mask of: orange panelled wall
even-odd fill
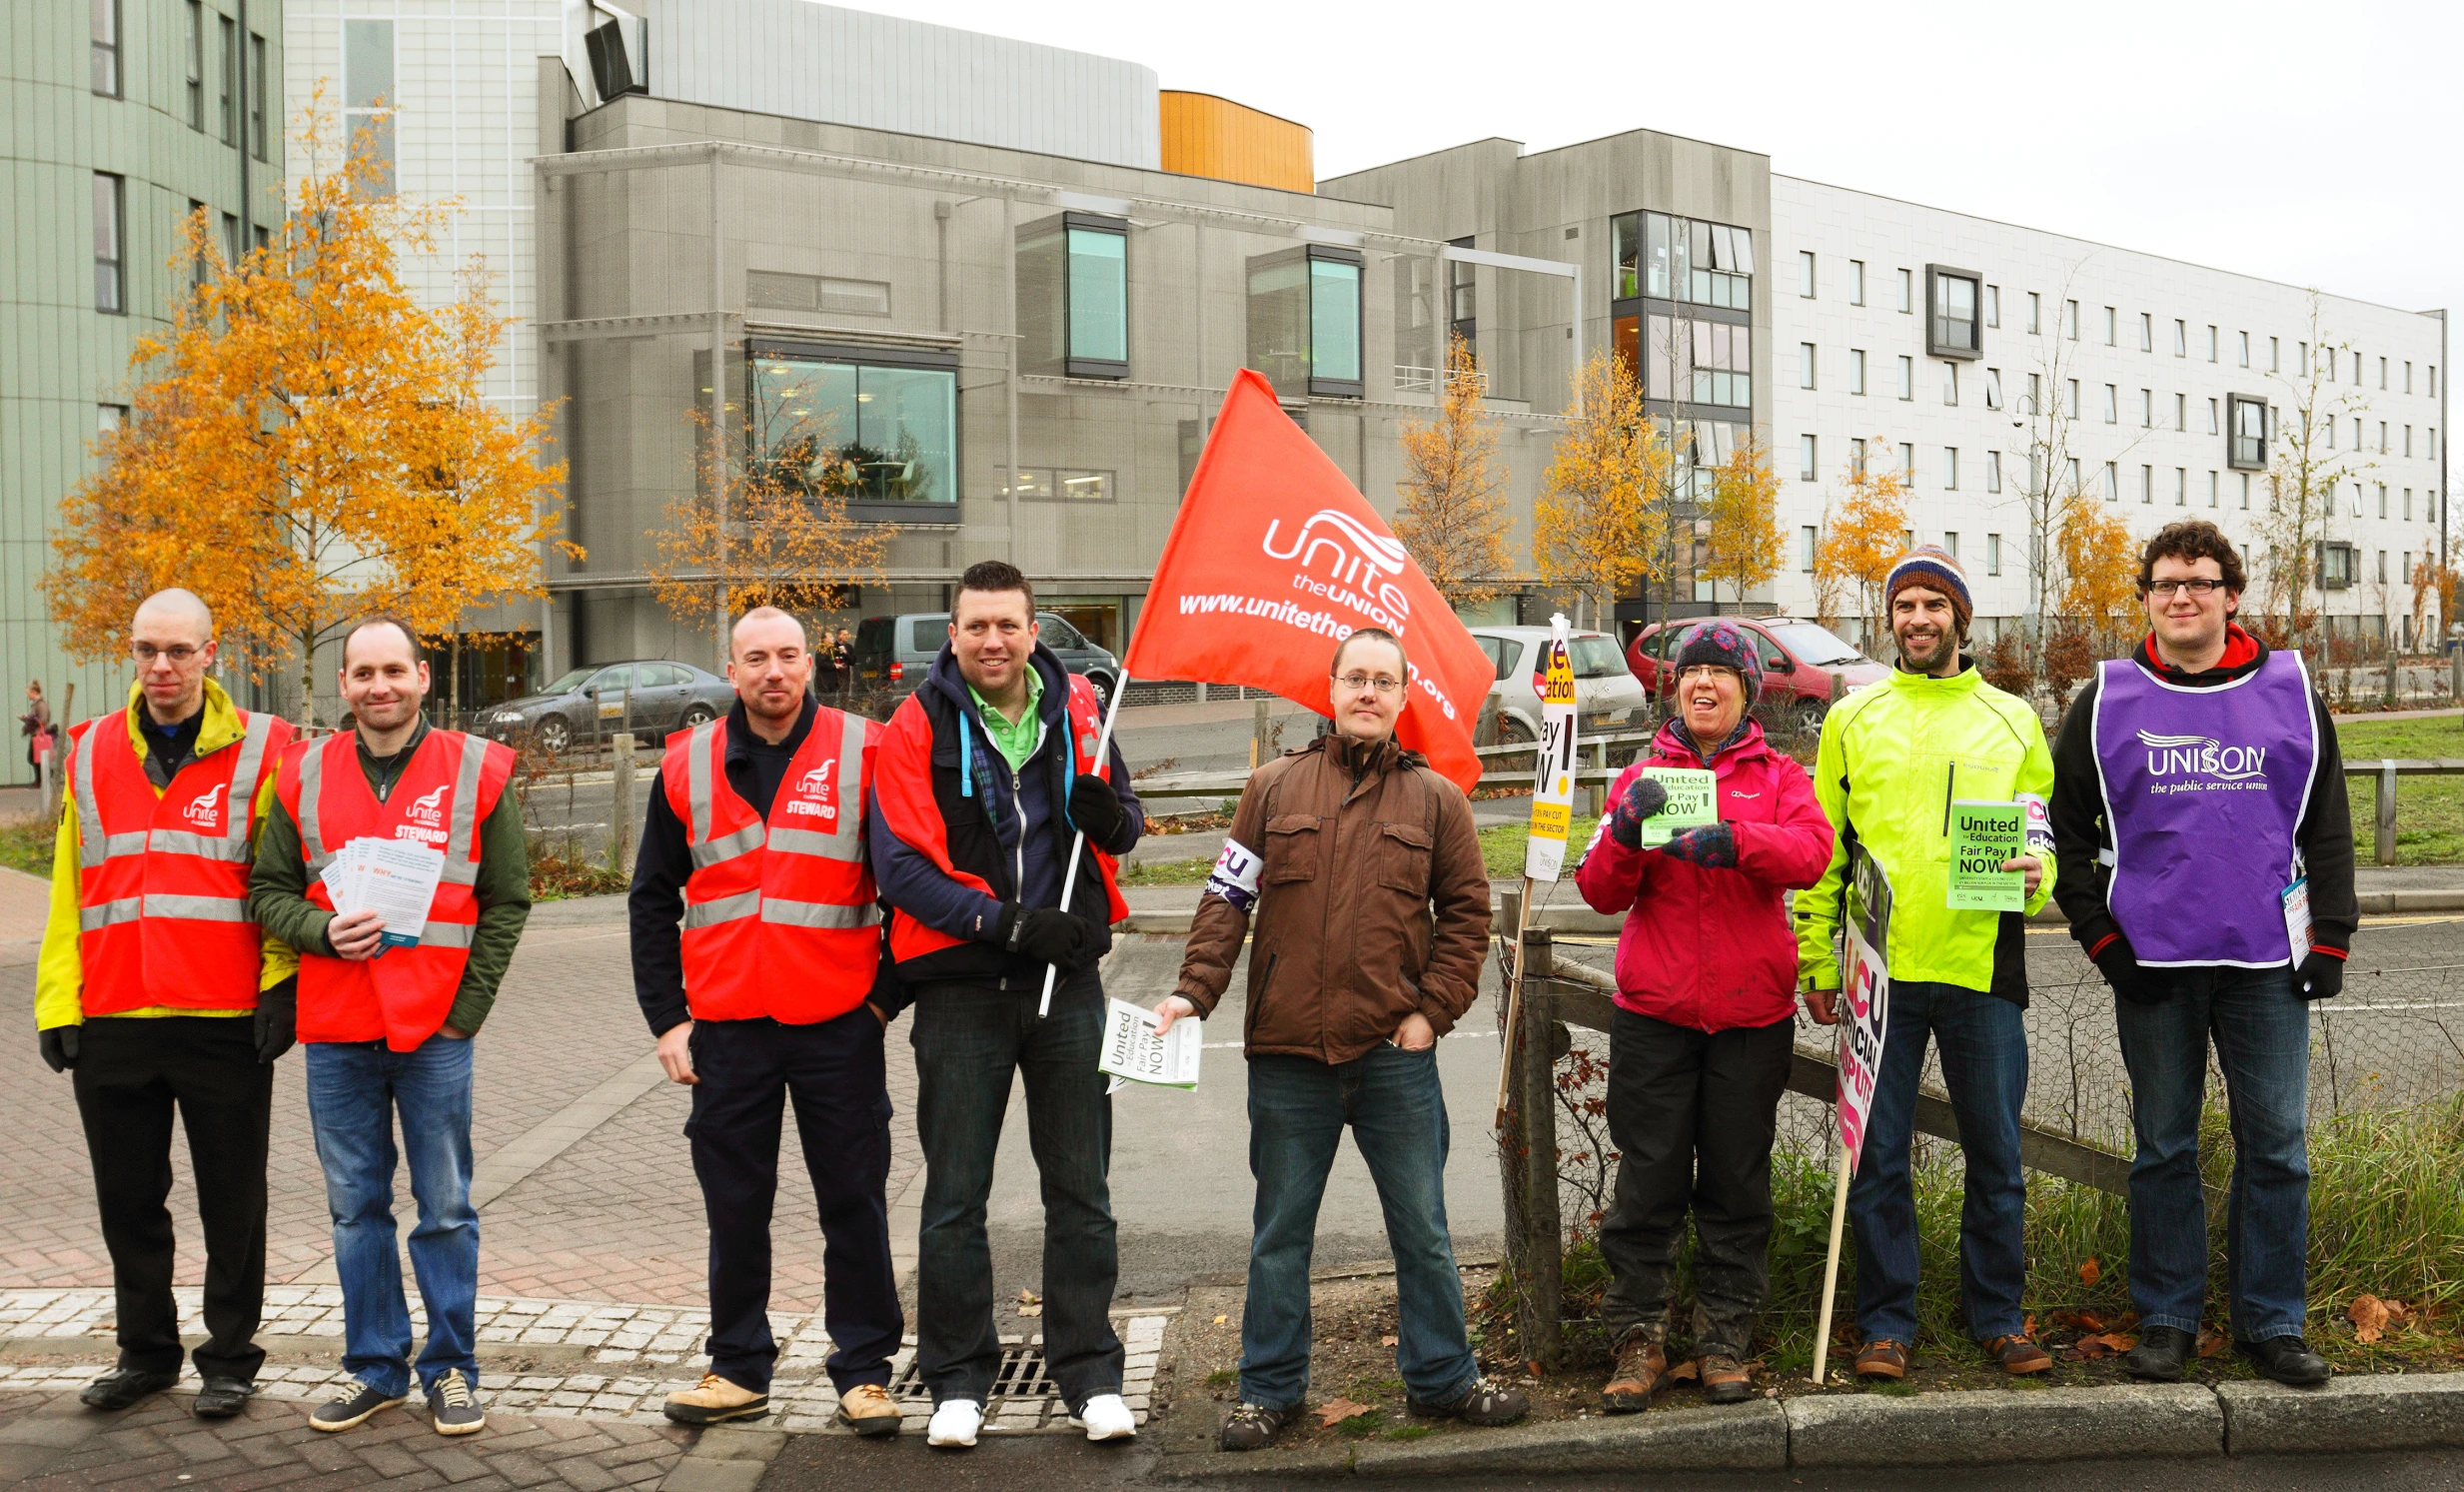
[[[1166,90],[1159,93],[1162,168],[1166,171],[1299,192],[1314,192],[1312,133],[1308,128],[1213,95]]]

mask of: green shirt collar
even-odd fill
[[[1017,723],[1013,724],[970,685],[969,692],[988,739],[1008,763],[1013,773],[1021,769],[1040,744],[1042,729],[1040,702],[1044,688],[1040,673],[1030,662],[1027,671],[1028,690],[1027,707]]]

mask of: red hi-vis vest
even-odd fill
[[[254,802],[270,752],[276,758],[292,739],[289,725],[274,716],[241,712],[244,738],[192,761],[158,794],[130,739],[125,716],[116,713],[72,728],[69,771],[79,819],[82,1009],[90,1017],[155,1006],[222,1011],[255,1007],[262,965],[262,935],[247,900]]]
[[[384,1042],[395,1051],[414,1050],[445,1024],[469,956],[478,915],[475,885],[480,851],[477,827],[496,806],[511,777],[516,758],[509,747],[458,732],[431,730],[426,734],[385,801],[377,799],[359,762],[357,737],[344,733],[295,746],[283,758],[276,793],[298,825],[311,902],[330,911],[333,902],[320,876],[339,848],[362,836],[406,839],[443,850],[447,861],[418,945],[390,949],[374,959],[352,960],[301,950],[297,1027],[299,1040],[311,1042]]]
[[[684,888],[681,957],[687,1005],[694,1020],[767,1017],[792,1025],[830,1020],[851,1010],[870,993],[878,967],[880,909],[861,837],[862,814],[880,726],[818,705],[813,720],[777,790],[766,823],[725,778],[726,721],[708,722],[669,740],[660,776],[669,805],[688,835],[691,865]]]
[[[889,765],[880,787],[884,815],[891,828],[954,880],[992,895],[990,882],[955,865],[950,859],[944,818],[933,790],[931,725],[919,695],[910,695],[892,716]],[[1109,757],[1096,757],[1104,709],[1083,676],[1068,675],[1065,702],[1069,726],[1070,781],[1083,772],[1109,778]],[[892,907],[890,939],[893,958],[900,963],[967,942]],[[1116,859],[1089,842],[1084,850],[1101,880],[1110,924],[1127,917],[1128,907],[1118,888]],[[967,729],[961,711],[956,728]]]

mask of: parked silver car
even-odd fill
[[[1599,633],[1577,631],[1570,636],[1570,652],[1575,673],[1579,731],[1586,734],[1647,726],[1650,722],[1650,695],[1630,671],[1616,639]],[[1469,629],[1496,665],[1495,689],[1500,696],[1505,741],[1538,741],[1542,707],[1533,680],[1542,662],[1542,649],[1552,635],[1549,627],[1477,627]]]
[[[509,744],[533,743],[551,753],[602,741],[629,728],[638,739],[654,743],[673,730],[687,730],[724,714],[735,701],[734,689],[724,679],[692,666],[663,660],[626,662],[575,668],[539,692],[479,713],[475,733]]]

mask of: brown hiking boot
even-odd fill
[[[1711,1404],[1733,1404],[1743,1402],[1751,1395],[1751,1375],[1737,1358],[1722,1353],[1706,1353],[1699,1359],[1698,1370],[1705,1401]]]
[[[1667,1383],[1668,1366],[1663,1344],[1646,1331],[1630,1331],[1621,1345],[1613,1374],[1603,1390],[1604,1409],[1613,1415],[1648,1410],[1653,1399]]]
[[[1853,1366],[1855,1374],[1861,1378],[1898,1380],[1905,1376],[1909,1360],[1906,1346],[1888,1338],[1878,1338],[1865,1342],[1855,1357]]]

